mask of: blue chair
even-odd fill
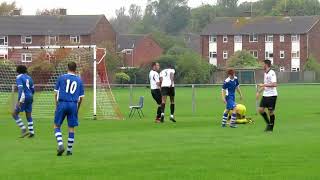
[[[142,117],[144,117],[143,111],[142,110],[144,106],[144,98],[142,95],[139,100],[139,104],[138,105],[130,106],[129,105],[130,110],[129,117],[130,119],[134,117],[135,113],[137,112],[141,120]]]

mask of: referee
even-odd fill
[[[264,77],[264,84],[259,84],[259,89],[256,95],[257,100],[258,100],[261,93],[263,92],[263,96],[260,105],[259,109],[259,113],[261,114],[265,121],[267,125],[266,129],[264,130],[267,132],[272,132],[274,127],[275,121],[275,116],[274,112],[275,110],[278,93],[277,90],[277,81],[276,74],[271,68],[271,61],[269,60],[265,60],[264,63],[264,68],[265,72]],[[265,111],[265,109],[269,109],[269,117],[268,115]]]
[[[153,98],[157,104],[158,105],[156,118],[155,122],[158,123],[160,123],[161,111],[161,105],[162,99],[160,89],[160,80],[158,70],[159,72],[160,67],[159,63],[155,62],[152,63],[152,68],[149,74],[150,86],[151,90],[151,94]]]

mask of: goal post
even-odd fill
[[[112,119],[119,120],[123,118],[112,92],[108,78],[105,59],[107,50],[103,48],[99,48],[95,45],[74,45],[58,46],[54,45],[52,46],[12,46],[0,47],[1,52],[7,52],[7,59],[0,60],[0,101],[9,102],[5,95],[17,93],[12,93],[12,86],[15,82],[15,67],[20,64],[28,65],[29,74],[34,80],[36,91],[34,103],[34,115],[40,117],[54,115],[53,99],[49,99],[48,95],[52,93],[56,81],[59,76],[67,72],[67,62],[74,61],[78,64],[77,73],[82,79],[86,87],[86,96],[82,109],[79,113],[87,118],[102,119]],[[41,111],[36,109],[42,109]]]

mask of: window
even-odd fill
[[[132,54],[132,50],[127,50],[125,51],[127,55],[131,55]]]
[[[226,43],[228,42],[228,37],[229,36],[225,35],[223,37],[223,42]]]
[[[253,34],[249,36],[249,42],[258,42],[258,35],[254,34]]]
[[[280,58],[283,59],[285,58],[285,52],[284,51],[280,51]]]
[[[300,58],[300,52],[298,51],[294,51],[296,52],[292,52],[292,58]]]
[[[0,46],[7,46],[8,44],[8,36],[0,36]]]
[[[300,36],[298,35],[292,35],[291,37],[291,41],[294,42],[298,42],[300,40]]]
[[[291,71],[294,72],[299,72],[300,70],[300,68],[291,68]]]
[[[21,36],[21,44],[32,44],[32,36]]]
[[[228,51],[223,51],[223,59],[228,59]]]
[[[265,41],[268,42],[273,42],[273,35],[266,35]]]
[[[7,59],[7,55],[5,54],[0,54],[0,60],[2,60]]]
[[[241,43],[242,41],[242,36],[241,35],[238,35],[234,36],[234,41],[237,43]]]
[[[265,54],[265,59],[273,58],[273,52],[268,52],[268,50]]]
[[[285,36],[283,35],[278,36],[280,37],[280,42],[285,42]]]
[[[281,71],[279,72],[284,72],[285,71],[285,67],[281,66],[280,66],[279,70]]]
[[[212,43],[218,42],[217,41],[217,37],[215,36],[210,36],[209,42],[210,41]]]
[[[255,58],[258,58],[258,51],[254,50],[253,50],[251,52],[250,50],[250,54]]]
[[[80,43],[80,36],[70,36],[70,39],[71,43],[76,43],[74,44]]]
[[[49,43],[48,41],[49,45],[55,45],[57,42],[57,37],[55,36],[49,36],[48,39]]]
[[[210,58],[216,58],[217,57],[217,53],[215,52],[210,52],[209,55]]]
[[[32,54],[28,53],[24,53],[26,54],[22,54],[21,57],[21,62],[32,62]]]

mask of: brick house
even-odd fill
[[[233,55],[235,51],[245,50],[249,51],[256,58],[261,61],[269,58],[275,65],[279,66],[280,71],[300,71],[304,65],[309,56],[312,55],[320,61],[320,52],[318,48],[320,44],[320,25],[318,16],[296,16],[294,17],[255,17],[251,18],[247,17],[229,17],[217,18],[202,31],[201,38],[201,53],[203,57],[207,59],[210,63],[219,67],[224,67],[228,58]]]
[[[26,53],[26,51],[20,50],[8,50],[1,47],[16,46],[35,46],[58,45],[96,45],[109,43],[111,48],[109,49],[115,49],[116,39],[116,33],[109,22],[104,15],[66,15],[66,10],[63,10],[61,15],[57,16],[24,16],[20,15],[10,16],[0,16],[0,54],[0,59],[8,59],[20,62],[27,63],[32,62],[32,58],[37,58],[37,54],[34,52],[30,53]]]
[[[149,64],[154,60],[162,55],[164,50],[163,50],[157,42],[153,39],[151,35],[137,35],[127,34],[125,35],[119,35],[117,39],[117,52],[121,54],[123,58],[123,66],[126,67],[138,67],[144,65]]]

